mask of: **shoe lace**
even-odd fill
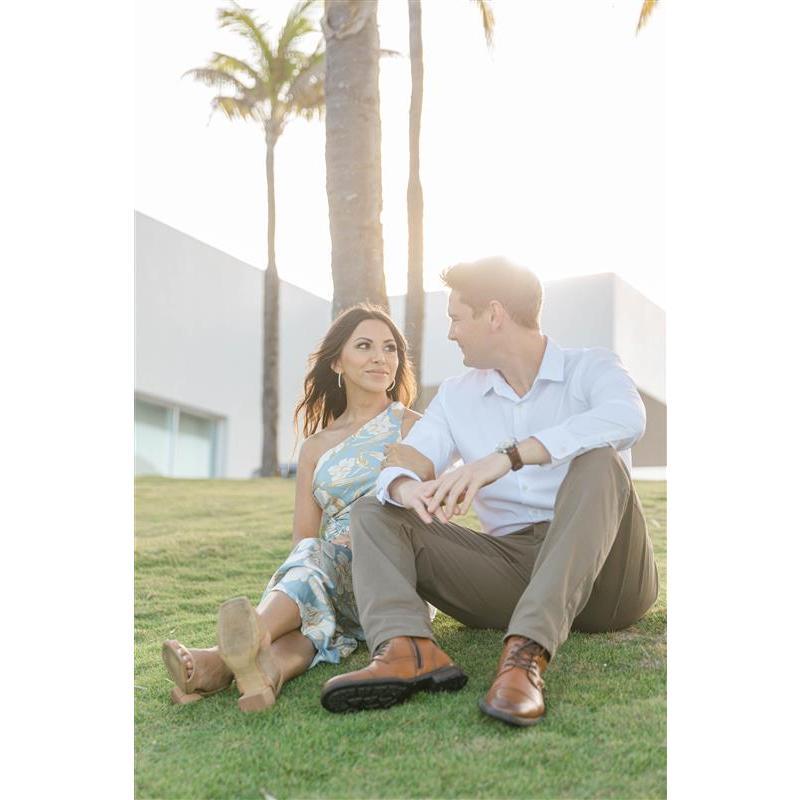
[[[544,688],[544,683],[536,656],[547,658],[546,650],[535,641],[530,640],[512,647],[505,659],[501,668],[501,672],[517,667],[526,670],[528,679],[540,690]]]

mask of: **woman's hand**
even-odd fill
[[[419,451],[409,445],[398,442],[384,446],[385,456],[382,463],[382,468],[391,467],[400,467],[411,470],[424,482],[434,479],[435,475],[433,463]]]

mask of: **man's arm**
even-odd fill
[[[557,425],[533,433],[536,440],[548,451],[552,465],[559,465],[595,448],[609,445],[618,450],[624,450],[633,446],[644,434],[646,417],[644,405],[631,377],[614,353],[607,351],[596,355],[588,366],[580,381],[581,389],[589,407],[586,411],[572,416]],[[523,463],[548,463],[534,460],[529,461],[523,456]],[[521,457],[524,451],[520,448]]]
[[[517,447],[522,463],[526,465],[561,464],[589,450],[608,445],[620,450],[629,448],[643,436],[645,421],[644,406],[633,381],[616,355],[609,352],[596,356],[582,377],[581,387],[590,407],[587,411],[572,416],[560,424],[538,432],[518,443]],[[465,514],[479,489],[496,481],[511,469],[510,457],[501,453],[491,453],[439,478],[431,483],[426,502],[426,510],[430,513],[442,513],[448,521],[454,514]]]
[[[445,380],[421,418],[403,440],[403,444],[412,447],[432,463],[436,475],[445,469],[457,456],[457,448],[446,415],[444,403],[444,394],[447,384]],[[381,471],[376,486],[376,498],[382,503],[389,502],[398,505],[406,505],[395,495],[394,484],[399,483],[397,479],[403,476],[420,482],[422,477],[410,469],[398,466],[391,466]]]

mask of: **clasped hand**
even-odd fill
[[[413,472],[423,481],[434,480],[435,474],[433,462],[413,447],[399,442],[384,446],[384,458],[382,462],[382,468],[393,467],[402,467]]]
[[[454,515],[462,515],[467,513],[478,490],[502,477],[511,469],[510,459],[504,454],[493,453],[488,456],[444,474],[438,479],[419,482],[409,478],[398,478],[392,496],[406,507],[413,509],[424,522],[430,523],[434,517],[444,523],[448,523]]]

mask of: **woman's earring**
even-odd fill
[[[341,388],[341,372],[339,373],[337,373],[337,383],[339,388]]]
[[[396,382],[394,379],[392,383],[389,387],[388,386],[386,392],[391,392],[395,387],[396,386]]]

